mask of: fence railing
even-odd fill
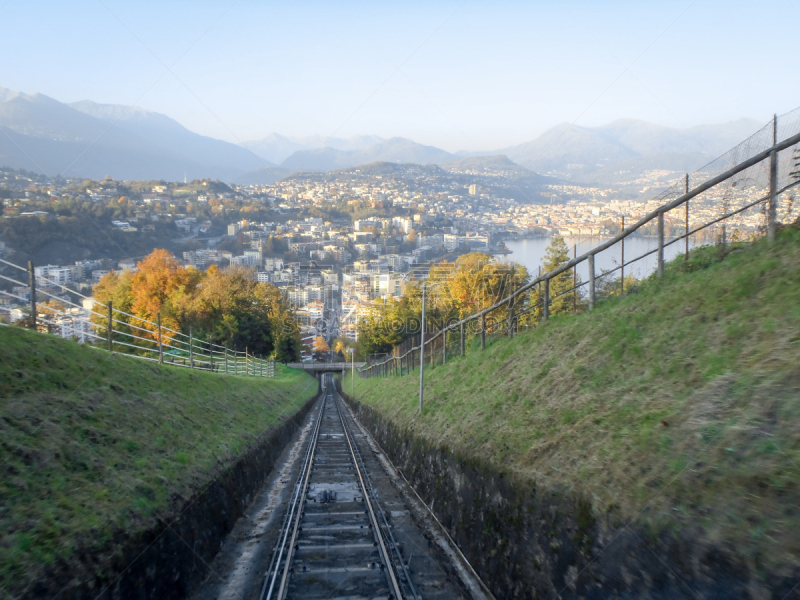
[[[111,301],[103,304],[43,275],[36,275],[34,266],[30,261],[27,268],[0,258],[0,263],[27,273],[27,283],[0,273],[0,279],[28,289],[28,298],[0,289],[0,293],[30,305],[29,327],[41,333],[57,334],[62,337],[94,342],[93,346],[148,361],[224,374],[275,378],[276,362],[256,356],[246,350],[239,351],[195,338],[191,326],[188,334],[162,325],[160,312],[154,322],[116,308]],[[86,308],[46,289],[37,289],[37,280],[86,300],[92,301],[92,308]],[[75,314],[37,303],[39,294],[80,311]],[[97,318],[93,322],[85,318],[86,313]]]
[[[578,295],[585,294],[589,310],[596,306],[599,280],[619,273],[619,292],[625,292],[625,269],[654,254],[657,258],[656,275],[664,276],[665,248],[683,241],[685,259],[689,256],[689,238],[713,230],[716,235],[710,238],[724,245],[734,241],[745,216],[761,211],[761,234],[773,241],[779,222],[796,218],[793,189],[800,184],[800,108],[773,120],[752,136],[722,156],[692,174],[687,174],[657,197],[659,206],[626,227],[623,215],[621,231],[615,236],[547,273],[540,274],[490,306],[460,319],[452,319],[430,335],[416,334],[395,347],[387,357],[359,371],[361,378],[408,374],[421,364],[422,357],[431,364],[445,364],[456,337],[455,355],[465,355],[467,333],[480,334],[480,348],[485,349],[487,336],[502,331],[511,338],[519,328],[520,317],[537,311],[540,321],[547,321],[553,301],[565,295],[573,296],[576,311]],[[632,258],[625,256],[625,240],[654,224],[658,247]],[[555,277],[572,272],[573,287],[551,296],[550,285]],[[595,266],[598,255],[618,251],[615,267],[598,273]],[[586,265],[589,281],[578,281],[577,268]],[[667,223],[673,231],[681,231],[667,242]],[[492,318],[501,308],[505,315],[500,319]],[[690,221],[690,200],[696,213]],[[536,301],[531,300],[530,293],[536,287]],[[732,222],[736,228],[731,233],[729,226]]]

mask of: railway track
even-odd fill
[[[380,502],[354,435],[350,417],[335,389],[332,377],[325,374],[323,381],[324,392],[312,435],[305,452],[300,470],[260,594],[261,600],[310,599],[349,600],[385,598],[399,600],[420,600],[412,579],[402,545],[396,541],[392,526]]]

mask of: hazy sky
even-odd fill
[[[762,120],[800,105],[800,64],[797,29],[800,18],[800,0],[631,2],[561,0],[542,2],[359,2],[171,1],[74,0],[70,1],[0,0],[1,45],[0,86],[27,92],[41,92],[62,101],[89,99],[103,103],[134,104],[169,115],[194,131],[231,141],[256,139],[274,131],[289,135],[400,135],[448,149],[492,149],[529,140],[548,127],[564,121],[596,126],[626,116],[677,127],[749,117]]]

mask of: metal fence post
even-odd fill
[[[777,153],[773,150],[770,155],[770,193],[768,211],[768,239],[770,242],[774,241],[776,233],[777,203],[776,192],[777,194],[777,172],[778,168],[777,159]],[[773,119],[773,146],[777,144],[777,116],[775,115]]]
[[[228,373],[228,350],[226,345],[224,348],[224,358],[225,370],[226,376]]]
[[[549,278],[546,277],[544,280],[543,303],[542,316],[542,320],[547,320],[549,317]]]
[[[573,312],[577,314],[577,300],[578,296],[577,279],[577,263],[573,268]],[[573,258],[576,259],[577,257],[577,246],[578,245],[574,244],[574,249]]]
[[[514,296],[512,295],[508,302],[508,313],[507,317],[508,337],[513,339],[513,331],[514,309]]]
[[[460,350],[461,356],[465,356],[465,331],[464,322],[462,321],[460,325]]]
[[[30,294],[31,318],[31,327],[35,332],[37,329],[37,316],[36,299],[36,290],[35,269],[32,261],[28,261],[29,282]]]
[[[486,315],[484,312],[481,316],[481,350],[485,349],[486,341]]]
[[[190,368],[194,369],[194,359],[193,336],[193,330],[191,325],[189,328],[189,350]]]
[[[596,294],[595,271],[595,255],[591,253],[588,257],[589,281],[589,308],[594,310],[596,302]]]
[[[624,276],[625,254],[625,240],[624,236],[621,240],[621,276],[620,280],[621,290],[620,295],[624,294]],[[625,219],[623,215],[622,220],[622,230],[624,233],[625,225]]]
[[[448,328],[443,329],[442,338],[442,342],[443,350],[442,354],[443,358],[443,365],[446,364],[447,354],[447,342]]]
[[[419,412],[421,415],[423,404],[424,374],[424,356],[425,334],[426,310],[426,284],[423,282],[422,307],[421,329],[420,348],[420,374],[419,397]]]
[[[162,336],[161,315],[160,311],[157,315],[158,336],[159,356],[159,363],[163,365],[163,351]]]
[[[108,350],[113,353],[113,342],[112,338],[113,326],[113,304],[111,300],[109,300],[108,305],[108,311],[107,334],[107,338]]]
[[[657,270],[659,278],[664,276],[664,240],[665,236],[664,225],[664,213],[662,211],[658,213],[658,264]]]
[[[689,256],[689,199],[685,203],[685,253],[684,260],[688,260]],[[688,172],[685,176],[685,193],[688,194],[689,190],[689,176]]]

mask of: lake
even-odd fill
[[[530,275],[536,275],[552,238],[541,237],[507,241],[506,245],[513,253],[505,256],[505,260],[515,262],[526,267]],[[625,258],[626,262],[649,251],[657,249],[658,241],[656,237],[630,237],[625,240]],[[595,267],[598,275],[604,270],[610,270],[619,266],[621,257],[621,245],[618,243],[595,256]],[[657,254],[655,253],[625,268],[626,275],[631,274],[639,279],[647,276],[657,269]],[[603,243],[610,238],[578,238],[566,237],[565,241],[570,249],[570,259],[572,256],[576,245],[578,256]],[[669,261],[684,252],[685,242],[681,240],[665,248],[665,260]],[[582,281],[588,281],[588,262],[583,262],[577,269]],[[699,241],[696,242],[690,239],[690,248],[703,244]],[[614,277],[618,278],[620,273],[615,273]]]

